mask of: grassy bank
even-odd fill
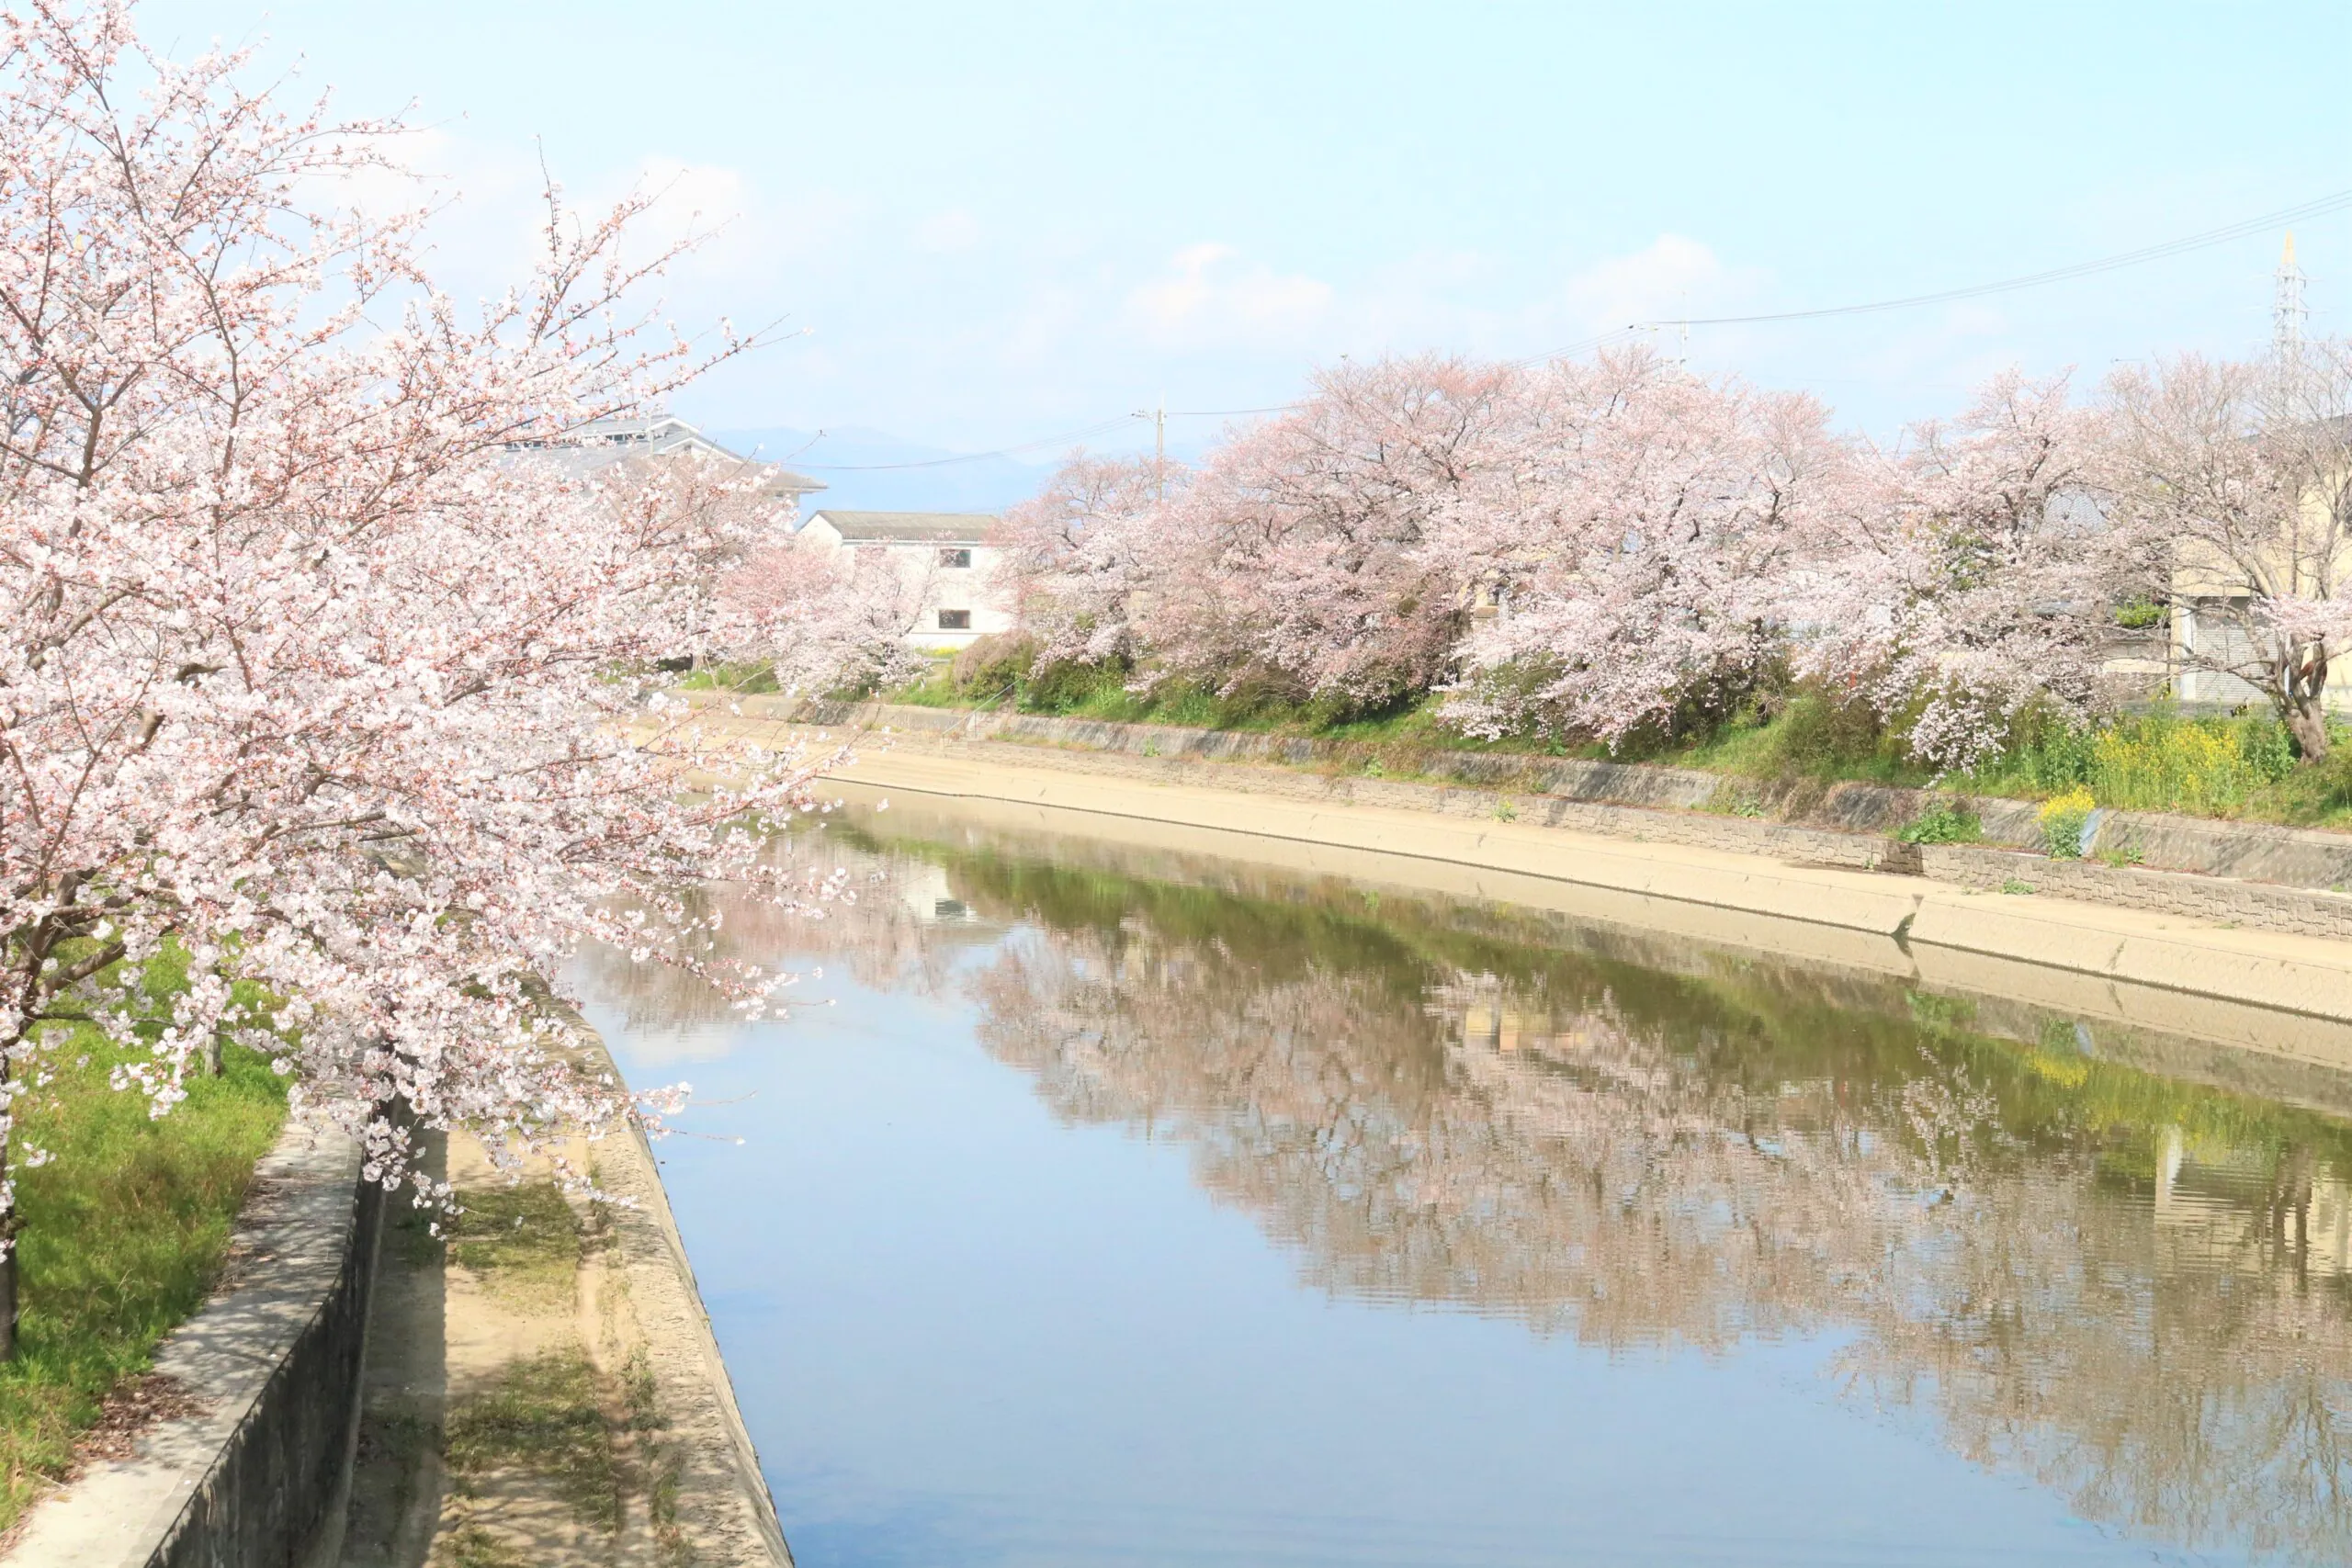
[[[1945,774],[1910,756],[1899,720],[1891,725],[1861,705],[1838,705],[1811,691],[1784,694],[1768,710],[1757,706],[1672,735],[1636,737],[1612,749],[1521,736],[1482,740],[1463,736],[1441,720],[1435,697],[1377,715],[1346,715],[1249,693],[1224,695],[1175,682],[1138,694],[1115,671],[1062,671],[1042,683],[982,671],[961,679],[944,660],[924,680],[888,694],[888,701],[935,707],[1003,707],[1052,716],[1290,735],[1344,743],[1347,765],[1400,774],[1411,772],[1414,753],[1436,750],[1643,761],[1704,770],[1769,788],[1848,780],[2032,800],[2086,792],[2101,807],[2352,829],[2352,733],[2324,764],[2302,767],[2286,729],[2267,715],[2190,716],[2161,705],[2084,732],[2030,719],[2019,725],[2000,755],[1969,774]]]
[[[157,1340],[202,1303],[218,1270],[257,1159],[273,1145],[287,1114],[285,1086],[260,1054],[232,1046],[224,1052],[221,1075],[191,1082],[187,1100],[160,1121],[150,1118],[143,1095],[110,1089],[107,1074],[122,1056],[89,1030],[62,1048],[55,1079],[17,1102],[21,1137],[55,1156],[51,1162],[17,1176],[25,1228],[20,1241],[23,1303],[18,1356],[0,1369],[0,1529],[12,1523],[37,1488],[69,1466],[76,1438],[96,1420],[110,1391],[146,1370]]]

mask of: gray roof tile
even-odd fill
[[[980,543],[997,521],[994,514],[953,513],[853,511],[824,509],[810,514],[809,523],[822,516],[847,540],[873,542]]]

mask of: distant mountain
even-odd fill
[[[1054,463],[1024,463],[996,456],[958,460],[960,455],[865,428],[815,432],[772,426],[764,429],[711,430],[707,434],[736,452],[774,462],[822,481],[828,488],[804,501],[805,512],[829,506],[857,510],[996,512],[1038,492],[1053,471]]]

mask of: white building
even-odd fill
[[[991,579],[1001,551],[987,541],[996,517],[986,513],[912,513],[819,510],[801,526],[801,537],[831,547],[884,552],[903,581],[916,588],[921,608],[905,637],[918,648],[957,649],[983,636],[1012,630],[1014,618],[994,590]]]

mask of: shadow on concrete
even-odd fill
[[[347,1520],[339,1562],[343,1568],[421,1568],[429,1558],[442,1510],[447,1483],[440,1455],[447,1392],[445,1247],[431,1227],[438,1211],[411,1207],[405,1189],[386,1205],[363,1381],[363,1400]],[[436,1180],[447,1177],[447,1138],[435,1133],[423,1139],[421,1165]]]

